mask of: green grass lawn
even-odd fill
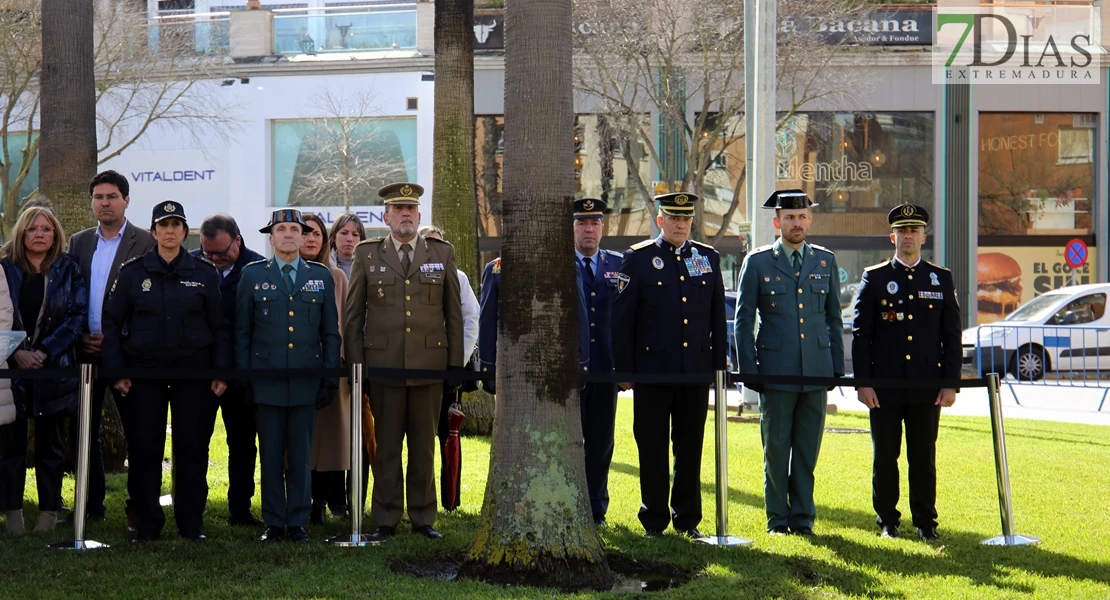
[[[1110,484],[1104,470],[1110,462],[1110,428],[1026,421],[1007,423],[1017,532],[1043,537],[1039,547],[983,547],[979,541],[1000,533],[989,421],[984,418],[943,418],[938,445],[938,509],[943,545],[930,546],[911,536],[896,540],[879,539],[870,505],[870,437],[865,434],[826,434],[817,476],[817,538],[767,537],[762,502],[762,472],[758,425],[729,424],[730,533],[755,539],[752,547],[727,549],[697,545],[671,534],[660,540],[645,540],[635,514],[639,506],[638,465],[631,427],[631,402],[621,400],[610,491],[609,527],[601,532],[608,549],[640,562],[660,560],[694,568],[704,574],[684,587],[655,594],[659,598],[1011,598],[1031,596],[1050,598],[1110,598]],[[109,518],[91,525],[86,537],[113,545],[108,549],[82,553],[47,549],[45,545],[65,538],[69,531],[11,537],[0,527],[0,598],[256,598],[260,597],[516,598],[561,597],[550,590],[508,589],[476,583],[421,580],[391,572],[389,562],[464,552],[477,523],[489,457],[488,439],[464,438],[462,511],[440,517],[436,525],[447,537],[438,544],[408,533],[407,526],[384,547],[336,549],[322,540],[348,528],[344,521],[310,529],[312,543],[264,545],[256,540],[261,531],[226,525],[226,454],[221,423],[212,444],[206,545],[179,540],[170,513],[162,541],[137,548],[127,543],[122,512],[126,476],[109,476]],[[705,440],[703,483],[706,533],[715,531],[711,412]],[[861,412],[829,417],[829,427],[866,429],[869,423]],[[25,518],[32,527],[38,511],[29,496]],[[909,525],[904,467],[901,508]],[[67,479],[65,497],[72,498],[73,479]]]

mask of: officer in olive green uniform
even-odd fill
[[[740,372],[747,374],[829,377],[844,375],[843,327],[839,294],[838,268],[832,251],[804,242],[811,220],[809,207],[816,205],[800,190],[786,190],[773,193],[763,208],[776,210],[774,223],[783,235],[774,244],[755,249],[746,257],[741,270],[735,325]],[[765,499],[768,533],[811,535],[816,511],[813,499],[814,473],[823,431],[827,400],[825,387],[782,384],[748,385],[760,394],[761,428],[765,458]],[[757,337],[755,331],[757,311],[761,320]]]
[[[340,339],[334,285],[330,271],[322,264],[301,259],[299,253],[305,226],[298,210],[275,210],[270,223],[259,231],[269,234],[276,255],[272,258],[248,264],[243,270],[237,293],[235,356],[236,368],[336,368],[340,366]],[[338,378],[301,379],[252,379],[251,386],[258,409],[256,414],[260,456],[263,518],[267,526],[262,541],[273,541],[287,535],[294,541],[306,541],[308,537],[304,529],[311,511],[310,483],[312,435],[317,408],[327,404],[338,386]]]

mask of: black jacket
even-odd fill
[[[77,366],[76,342],[85,325],[88,307],[88,290],[77,259],[69,254],[63,254],[51,266],[48,273],[43,303],[34,339],[25,339],[21,350],[42,350],[48,357],[43,368],[68,368]],[[19,414],[30,417],[75,413],[77,403],[78,376],[59,379],[31,380],[14,380],[13,385]],[[13,330],[28,330],[21,321],[19,303],[25,272],[8,258],[0,261],[4,268],[15,314]]]
[[[182,250],[174,260],[167,264],[153,250],[126,263],[121,267],[119,278],[113,285],[104,311],[102,352],[104,368],[121,368],[129,366],[180,368],[231,367],[232,344],[219,290],[219,274],[211,263]]]

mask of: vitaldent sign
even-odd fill
[[[149,215],[154,206],[167,200],[174,200],[182,203],[190,220],[190,225],[199,226],[201,217],[218,212],[227,212],[230,204],[230,185],[227,150],[223,149],[160,149],[156,150],[131,150],[107,162],[102,168],[116,170],[129,178],[131,203],[129,210],[130,215]]]
[[[936,38],[933,49],[932,79],[934,84],[1100,84],[1099,55],[1103,52],[1099,45],[1101,38],[1100,10],[1089,6],[996,5],[975,7],[955,6],[953,0],[942,0],[937,7],[935,19]]]

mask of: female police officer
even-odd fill
[[[157,243],[155,249],[122,265],[104,311],[102,354],[104,368],[228,368],[231,363],[230,330],[225,321],[219,287],[219,274],[212,264],[185,251],[181,246],[189,231],[181,204],[168,200],[153,210],[151,232]],[[206,480],[209,443],[217,414],[217,397],[228,388],[225,381],[122,379],[113,384],[128,404],[123,423],[129,451],[129,488],[138,516],[136,544],[158,539],[166,519],[159,503],[166,430],[167,406],[172,407],[173,437],[173,458],[175,465],[175,518],[181,537],[196,541],[205,540],[201,527],[208,489]]]

